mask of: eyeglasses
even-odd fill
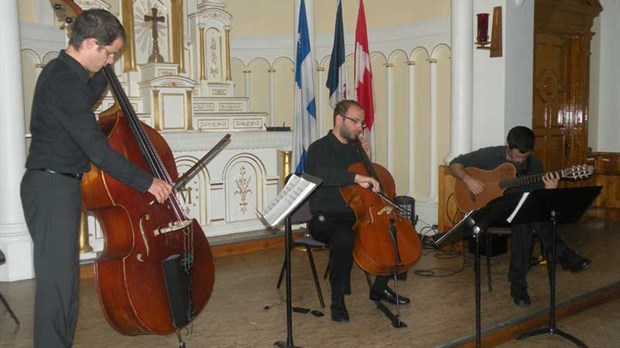
[[[111,52],[103,45],[99,42],[97,40],[97,44],[101,49],[105,50],[108,56],[108,58],[114,59],[116,55],[116,53],[115,52]]]
[[[340,116],[353,122],[357,125],[359,124],[364,129],[368,126],[364,120],[360,120],[349,117],[341,114]]]

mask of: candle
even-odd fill
[[[488,34],[488,22],[489,14],[487,13],[480,13],[476,15],[477,17],[477,42],[480,43],[487,43],[489,39]]]

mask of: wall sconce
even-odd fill
[[[475,16],[477,16],[477,31],[476,42],[477,48],[482,49],[486,49],[490,47],[487,47],[490,43],[488,35],[488,25],[489,13],[479,13]]]
[[[480,13],[476,15],[477,19],[476,45],[478,49],[490,49],[490,57],[502,57],[502,10],[501,6],[493,8],[493,16],[491,36],[490,41],[488,36],[489,14],[487,13]]]

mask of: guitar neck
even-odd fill
[[[503,189],[507,189],[519,187],[527,186],[535,184],[542,182],[542,178],[548,173],[542,173],[538,174],[531,175],[523,176],[512,179],[501,180],[498,185]],[[561,178],[565,177],[562,170],[558,170],[550,173],[556,174]]]

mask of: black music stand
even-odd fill
[[[475,275],[476,332],[476,347],[481,347],[481,299],[480,270],[480,239],[481,235],[488,227],[493,225],[502,218],[506,218],[509,214],[516,207],[523,194],[508,194],[491,201],[484,207],[478,210],[474,210],[470,212],[456,225],[435,242],[435,246],[439,246],[446,242],[459,240],[466,236],[473,236],[475,241],[475,261],[474,265]]]
[[[530,337],[543,334],[556,334],[572,342],[579,347],[588,347],[575,337],[557,328],[555,320],[556,298],[555,300],[556,280],[556,244],[557,224],[572,221],[578,220],[603,188],[599,186],[586,187],[557,189],[537,190],[531,192],[513,219],[512,223],[529,223],[551,221],[552,225],[552,243],[551,250],[547,251],[548,257],[548,273],[550,288],[550,301],[548,327],[539,329],[524,333],[516,338],[521,340]]]
[[[300,348],[293,344],[292,321],[292,300],[291,271],[291,262],[290,255],[291,257],[292,229],[291,217],[295,212],[291,212],[285,219],[285,258],[286,276],[285,280],[286,286],[286,304],[287,326],[287,338],[286,342],[282,341],[278,341],[274,343],[274,346],[282,348]]]
[[[285,260],[286,276],[285,280],[286,284],[286,303],[287,325],[287,341],[276,341],[273,346],[284,348],[299,348],[293,344],[292,323],[292,312],[291,259],[290,254],[292,243],[292,217],[308,198],[311,193],[321,184],[322,179],[305,173],[298,175],[293,173],[287,177],[287,183],[283,189],[278,195],[275,200],[272,208],[281,213],[276,219],[270,222],[261,213],[261,217],[269,226],[274,227],[280,223],[282,216],[287,215],[284,219],[285,223]],[[295,175],[301,177],[300,186],[295,186],[298,184],[291,184],[295,187],[288,187],[293,181],[288,179]]]

